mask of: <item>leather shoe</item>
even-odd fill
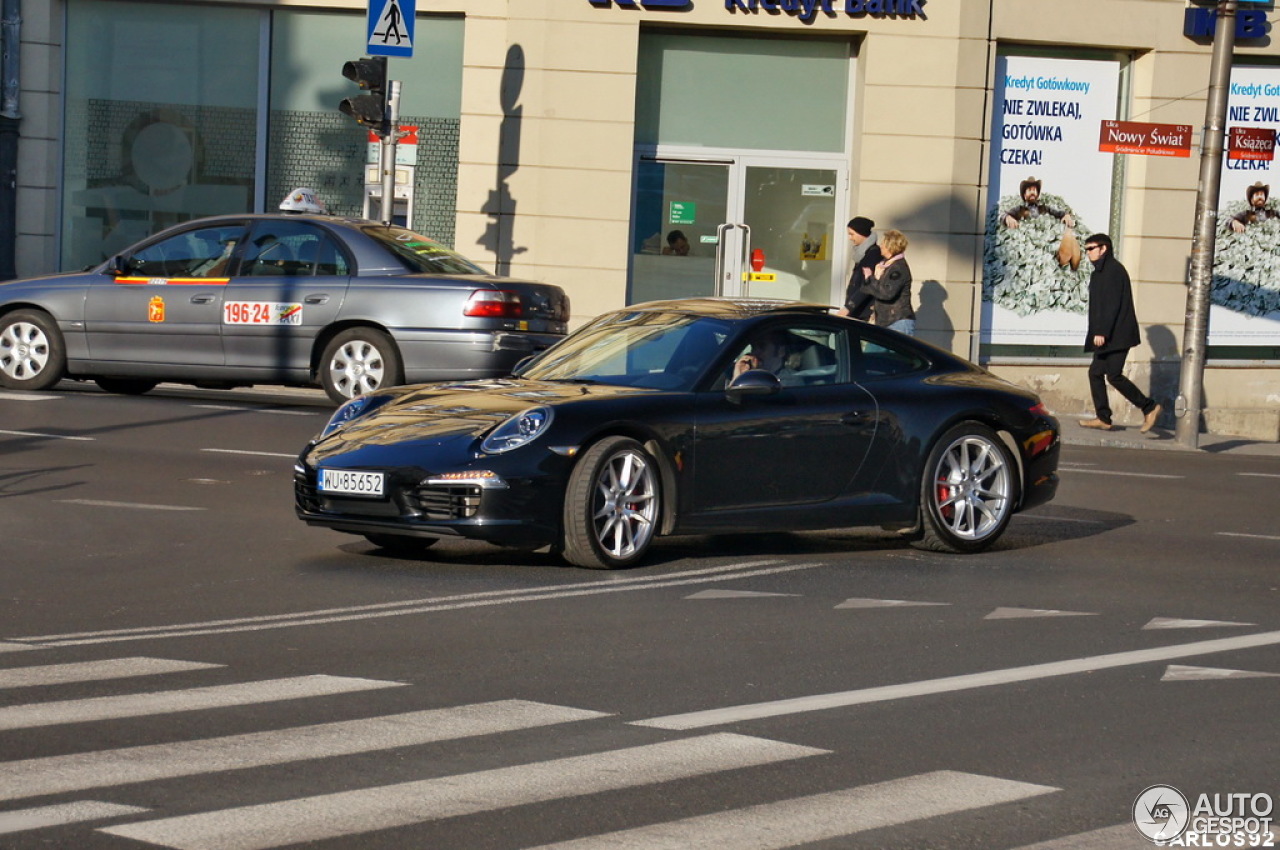
[[[1079,423],[1081,427],[1105,431],[1109,431],[1114,430],[1114,426],[1110,423],[1105,422],[1099,419],[1095,418],[1093,419],[1083,420]]]
[[[1144,417],[1144,421],[1140,429],[1140,433],[1147,433],[1154,427],[1163,409],[1160,404],[1156,404]]]

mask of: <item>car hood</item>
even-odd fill
[[[440,445],[447,441],[480,439],[490,430],[511,416],[529,408],[541,406],[560,408],[628,396],[659,393],[659,390],[597,384],[537,381],[510,378],[398,387],[369,396],[369,403],[373,410],[318,441],[312,455],[317,460],[364,446],[383,445]]]

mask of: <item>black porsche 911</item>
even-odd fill
[[[388,550],[417,553],[442,537],[470,538],[520,548],[554,547],[573,565],[617,569],[638,563],[658,535],[821,529],[872,525],[898,530],[919,546],[939,551],[976,552],[998,540],[1015,512],[1049,501],[1056,491],[1060,427],[1034,393],[1008,383],[966,360],[906,336],[831,314],[826,305],[706,298],[637,304],[599,317],[504,378],[388,388],[346,402],[301,454],[295,466],[296,514],[308,523],[359,535]]]

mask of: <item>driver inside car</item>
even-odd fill
[[[791,361],[790,335],[782,329],[769,329],[755,337],[748,349],[735,360],[732,375],[733,380],[751,369],[761,369],[773,373],[784,386],[792,386],[798,383],[796,372]]]

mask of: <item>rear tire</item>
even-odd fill
[[[920,493],[921,528],[919,538],[912,543],[918,548],[955,553],[971,553],[987,549],[1003,534],[1013,514],[1017,498],[1017,468],[1009,450],[993,430],[978,422],[963,422],[946,432],[930,452],[922,477]]]
[[[597,569],[617,569],[632,566],[643,558],[656,533],[661,513],[661,494],[657,462],[641,444],[630,438],[615,436],[602,439],[587,450],[572,470],[566,491],[563,520],[563,558],[576,566]]]
[[[393,340],[385,333],[374,328],[358,327],[342,331],[326,346],[320,364],[320,379],[325,390],[331,399],[340,404],[352,398],[385,387],[403,383],[403,369],[399,353]]]
[[[33,310],[17,310],[0,318],[0,386],[16,390],[43,390],[53,387],[64,375],[66,364],[66,352],[64,340],[55,322],[48,314]]]
[[[159,382],[154,380],[135,378],[113,377],[99,377],[94,380],[99,388],[108,393],[128,395],[142,395],[155,388]]]

